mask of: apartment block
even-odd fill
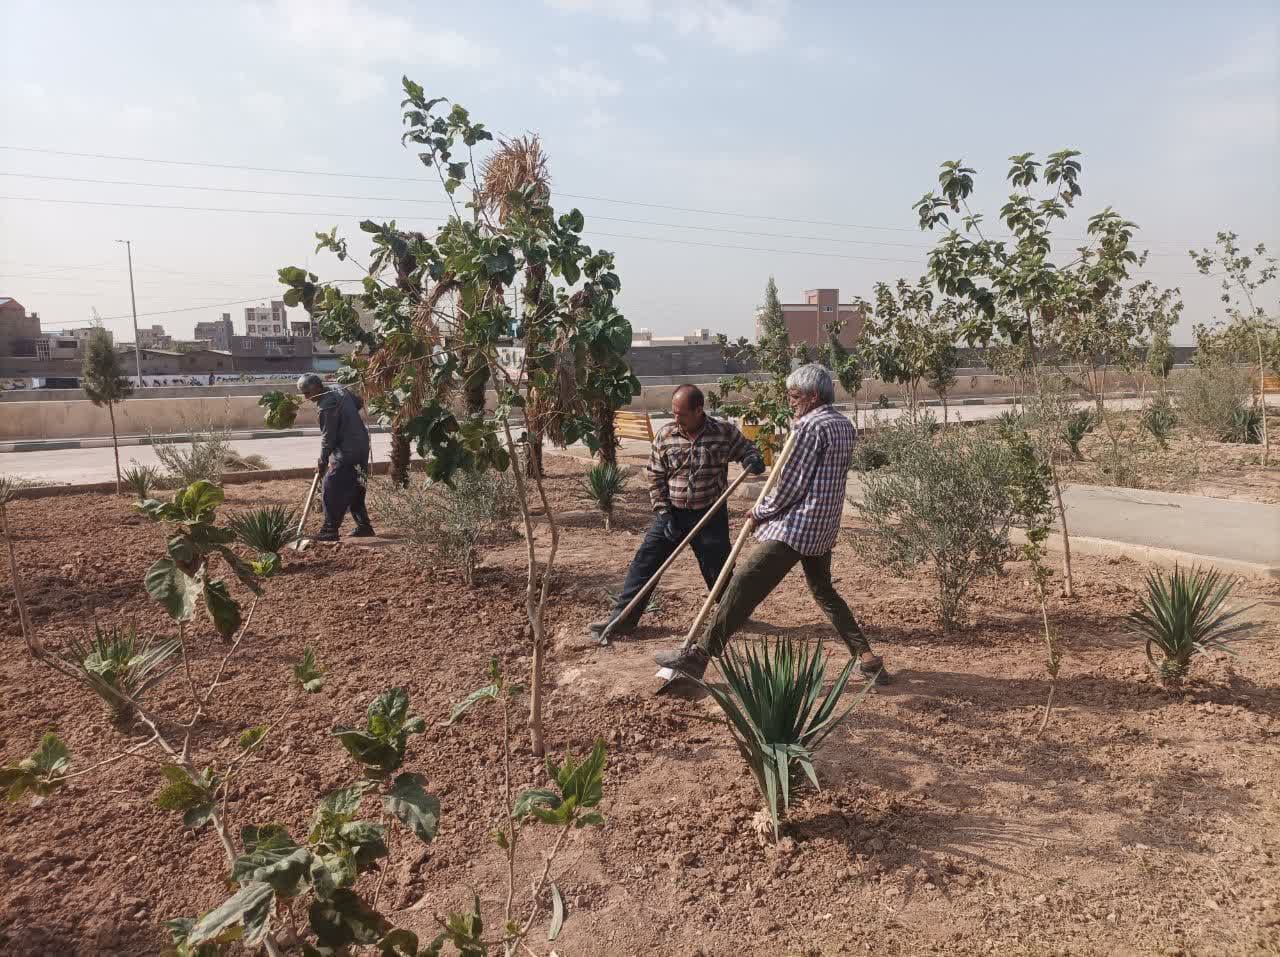
[[[812,346],[819,346],[827,341],[829,324],[834,320],[843,324],[838,339],[844,346],[851,346],[856,343],[865,322],[865,315],[859,307],[851,303],[841,304],[839,300],[839,290],[834,288],[806,290],[804,303],[781,303],[790,341],[794,344],[806,343]],[[758,340],[761,332],[760,312],[758,308],[756,322],[756,336]]]
[[[246,307],[244,311],[245,319],[246,336],[254,337],[289,336],[289,329],[285,304],[282,300],[272,300],[269,305],[263,305]]]
[[[231,339],[235,335],[230,313],[223,313],[219,320],[198,322],[195,324],[194,340],[207,340],[211,349],[222,351],[229,351],[231,347]]]

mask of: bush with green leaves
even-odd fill
[[[413,560],[423,567],[434,567],[442,563],[459,567],[465,584],[472,585],[480,549],[509,527],[518,511],[514,481],[508,474],[492,471],[471,473],[459,471],[450,482],[419,482],[400,487],[389,481],[370,479],[368,486],[369,503],[385,524],[400,530]]]
[[[135,497],[138,502],[151,497],[152,492],[161,486],[163,477],[162,472],[155,467],[133,462],[122,472],[122,481],[124,485]]]
[[[868,560],[899,572],[921,564],[931,564],[937,583],[942,628],[946,632],[959,625],[966,594],[976,578],[1001,571],[1010,554],[1009,531],[1015,514],[1009,491],[1009,455],[1004,445],[979,431],[950,430],[932,438],[911,424],[894,423],[890,462],[883,468],[863,475],[863,500],[855,505],[870,526],[867,535],[858,539]]]
[[[277,504],[238,514],[228,520],[227,525],[240,543],[257,552],[259,557],[252,563],[253,570],[261,576],[268,576],[278,571],[282,564],[281,553],[287,544],[296,539],[297,509]]]
[[[65,661],[80,673],[82,682],[101,697],[116,718],[120,719],[132,713],[134,704],[146,690],[164,678],[178,663],[169,661],[180,648],[177,639],[162,639],[153,635],[139,635],[135,627],[112,626],[104,630],[95,621],[93,637],[84,642],[72,638],[63,656]]]
[[[273,390],[262,395],[258,401],[258,405],[264,409],[264,421],[267,426],[274,429],[287,429],[292,427],[295,423],[298,411],[301,405],[302,396],[296,393],[288,393],[277,390]]]
[[[232,529],[215,525],[217,508],[224,502],[224,492],[220,487],[202,480],[180,489],[169,503],[151,499],[134,504],[136,508],[153,521],[168,526],[167,555],[152,564],[144,578],[147,591],[182,628],[194,617],[196,605],[202,601],[209,620],[220,635],[226,640],[240,628],[242,617],[239,604],[231,594],[227,582],[211,575],[209,561],[218,555],[246,588],[256,595],[262,593],[253,568],[242,560],[229,546],[236,536]]]
[[[1220,359],[1210,358],[1196,364],[1183,375],[1177,402],[1179,417],[1203,437],[1218,441],[1235,441],[1243,410],[1248,409],[1251,392],[1248,372]]]
[[[1089,409],[1077,409],[1068,413],[1062,425],[1062,439],[1068,447],[1073,458],[1078,461],[1083,458],[1080,446],[1085,437],[1094,430],[1096,422],[1094,414]]]
[[[869,682],[842,712],[837,709],[856,662],[849,661],[823,695],[827,658],[822,646],[782,637],[771,650],[767,639],[745,644],[745,651],[731,644],[716,661],[725,685],[699,682],[721,708],[732,737],[755,780],[777,840],[781,821],[790,807],[793,768],[799,766],[816,789],[819,785],[812,760],[817,749],[874,685]]]
[[[200,480],[219,485],[227,466],[227,460],[235,454],[231,446],[230,429],[225,426],[215,426],[211,420],[203,423],[184,423],[183,435],[177,436],[164,436],[149,431],[149,441],[157,458],[174,484],[185,487]]]
[[[1166,396],[1160,395],[1142,412],[1142,426],[1148,434],[1152,436],[1162,450],[1168,448],[1168,440],[1172,437],[1173,431],[1177,423],[1177,416],[1172,404]]]
[[[1227,610],[1225,606],[1237,582],[1216,569],[1193,568],[1189,571],[1176,566],[1170,575],[1158,570],[1149,571],[1146,582],[1147,590],[1139,608],[1129,614],[1128,619],[1134,635],[1144,642],[1148,661],[1162,682],[1172,686],[1178,685],[1188,673],[1193,657],[1217,651],[1232,654],[1229,643],[1241,638],[1250,626],[1239,618],[1246,609]]]
[[[1026,412],[1018,408],[1014,408],[1000,412],[994,420],[995,429],[998,435],[1002,440],[1009,441],[1026,431],[1030,423],[1030,418]]]
[[[367,709],[366,725],[363,729],[342,725],[335,726],[332,733],[355,759],[364,765],[369,774],[384,774],[400,766],[403,761],[409,735],[422,733],[426,726],[423,717],[408,714],[408,695],[403,688],[394,688],[377,696]]]
[[[582,495],[599,509],[603,517],[606,532],[610,530],[613,510],[616,502],[628,486],[625,472],[614,465],[601,463],[593,466],[582,481],[581,490]]]

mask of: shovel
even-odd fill
[[[312,481],[297,528],[295,539],[292,545],[292,550],[299,552],[305,549],[310,540],[304,538],[303,534],[321,476],[321,472],[317,470]]]
[[[692,541],[749,474],[744,470],[729,486],[723,494],[713,503],[671,554],[623,610],[610,621],[599,637],[599,644],[606,647],[609,643],[609,636],[616,624],[626,619],[647,597],[665,572],[679,555]]]
[[[711,608],[719,598],[730,578],[737,559],[756,524],[755,519],[749,514],[730,553],[719,575],[682,643],[682,648],[688,648],[695,640]],[[796,436],[794,430],[788,437],[756,501],[757,506],[772,492],[793,449]],[[654,675],[665,683],[658,690],[659,695],[679,676],[672,668],[660,668]]]

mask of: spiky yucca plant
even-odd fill
[[[799,764],[815,788],[819,787],[812,760],[816,750],[873,686],[869,683],[841,714],[835,709],[855,666],[850,660],[825,695],[821,694],[825,678],[826,655],[821,645],[811,648],[808,643],[783,637],[771,649],[766,638],[746,645],[745,652],[729,647],[717,662],[726,687],[699,682],[720,706],[733,738],[757,783],[777,839],[781,820],[790,806],[792,764]]]
[[[1236,579],[1224,576],[1219,570],[1194,567],[1188,572],[1176,566],[1170,576],[1158,570],[1147,575],[1147,594],[1143,597],[1141,607],[1126,616],[1135,635],[1144,640],[1147,658],[1162,682],[1175,686],[1187,675],[1193,656],[1214,651],[1232,653],[1226,644],[1241,637],[1249,623],[1236,621],[1245,609],[1228,612],[1222,608],[1236,584]]]
[[[228,522],[228,526],[242,544],[264,555],[277,553],[293,539],[297,518],[296,509],[281,505],[274,505],[234,515]]]
[[[179,648],[178,639],[159,639],[155,636],[139,634],[133,626],[123,629],[117,626],[104,630],[95,623],[93,637],[86,642],[72,638],[63,657],[77,672],[83,683],[101,697],[116,718],[124,717],[132,710],[131,700],[136,701],[146,690],[167,675],[176,665],[167,663]]]
[[[627,479],[623,471],[612,465],[606,464],[597,464],[590,469],[582,483],[582,492],[603,514],[605,530],[610,531],[612,512],[617,499],[627,487]]]
[[[1221,437],[1224,442],[1240,444],[1261,444],[1261,434],[1262,418],[1259,410],[1252,406],[1240,406],[1232,411],[1230,425],[1223,432]]]
[[[144,501],[152,496],[152,491],[160,486],[162,475],[161,471],[153,466],[139,464],[135,462],[125,469],[122,475],[122,482],[134,495],[137,501]]]
[[[1177,417],[1173,407],[1167,398],[1161,397],[1145,410],[1142,417],[1142,426],[1154,438],[1161,449],[1167,449],[1169,439],[1177,422]]]
[[[1081,442],[1095,428],[1095,417],[1089,409],[1078,409],[1069,413],[1062,425],[1062,438],[1067,444],[1074,459],[1079,460],[1083,458],[1080,447]]]

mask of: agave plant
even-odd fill
[[[139,464],[134,462],[122,474],[122,482],[134,495],[137,501],[143,501],[151,497],[151,493],[161,485],[162,475],[160,470],[152,466]]]
[[[101,697],[116,718],[125,717],[132,709],[131,701],[135,701],[150,687],[165,677],[177,665],[167,663],[180,646],[177,639],[162,639],[149,635],[139,635],[134,626],[124,629],[114,626],[105,631],[95,623],[93,638],[86,643],[73,638],[63,657],[75,670],[83,683]]]
[[[1140,608],[1126,616],[1136,636],[1145,640],[1145,649],[1148,660],[1163,682],[1176,685],[1187,675],[1193,656],[1219,651],[1231,654],[1228,643],[1241,637],[1250,625],[1236,620],[1246,609],[1227,611],[1223,608],[1237,581],[1215,569],[1205,570],[1195,567],[1188,572],[1176,566],[1169,577],[1161,571],[1152,571],[1147,578],[1147,593]]]
[[[825,695],[821,694],[825,678],[826,655],[821,647],[783,637],[771,651],[767,639],[747,645],[742,653],[730,647],[716,662],[725,681],[725,687],[700,682],[724,712],[726,722],[740,752],[756,780],[777,839],[781,820],[790,805],[792,765],[799,764],[814,787],[819,787],[812,757],[827,737],[871,689],[870,682],[843,712],[836,713],[840,698],[853,671],[854,661],[849,661]]]
[[[606,464],[597,464],[588,471],[581,485],[583,495],[595,505],[603,515],[605,530],[610,530],[612,513],[616,500],[627,487],[626,475],[614,465]]]
[[[1161,449],[1166,449],[1170,437],[1176,424],[1177,418],[1172,405],[1166,397],[1157,400],[1143,413],[1142,425],[1148,433],[1152,435]]]
[[[1262,421],[1260,411],[1255,407],[1242,405],[1233,410],[1230,425],[1223,433],[1221,437],[1224,442],[1242,444],[1260,444]]]
[[[1083,458],[1080,446],[1083,439],[1095,428],[1095,419],[1093,413],[1087,409],[1079,409],[1069,413],[1062,425],[1062,438],[1067,444],[1074,459],[1078,461]]]
[[[273,555],[277,556],[287,543],[293,540],[297,519],[296,509],[281,505],[275,505],[238,514],[228,520],[228,526],[242,544],[258,552],[261,560],[266,560]]]

